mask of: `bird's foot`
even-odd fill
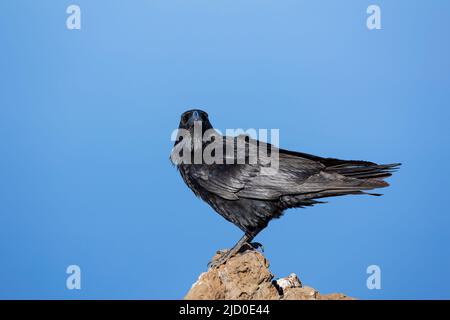
[[[214,269],[219,267],[223,264],[231,257],[230,250],[220,250],[222,251],[217,251],[217,254],[221,255],[216,259],[211,260],[207,265],[208,269]]]
[[[264,252],[264,247],[261,243],[257,242],[253,242],[249,244],[253,247],[253,249],[262,253]]]
[[[220,255],[217,259],[213,259],[207,264],[208,270],[220,267],[223,263],[224,265],[228,259],[234,256],[234,255],[238,253],[242,253],[248,250],[253,250],[261,252],[261,253],[264,252],[264,248],[262,244],[257,242],[248,243],[248,242],[243,244],[241,248],[237,251],[229,250],[223,250],[217,251],[217,254]]]
[[[246,243],[240,248],[239,253],[242,253],[248,250],[253,251],[257,251],[262,253],[264,252],[264,248],[262,244],[258,242],[252,242],[250,243]]]

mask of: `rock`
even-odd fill
[[[226,263],[215,269],[211,269],[201,274],[196,282],[194,283],[184,299],[191,300],[287,300],[354,300],[344,294],[336,293],[322,295],[314,288],[303,285],[297,275],[293,273],[287,277],[274,280],[274,276],[269,269],[269,263],[262,253],[255,250],[248,250],[229,259]],[[221,254],[217,253],[213,259],[214,260],[218,258]]]

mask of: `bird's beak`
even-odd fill
[[[194,125],[195,121],[200,121],[202,120],[200,116],[200,113],[197,111],[193,111],[192,114],[187,123],[189,126]]]

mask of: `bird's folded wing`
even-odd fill
[[[251,179],[259,174],[259,169],[257,166],[245,165],[209,164],[211,165],[204,165],[192,167],[190,169],[190,173],[198,184],[209,192],[213,193],[225,199],[231,200],[235,200],[239,199],[237,193],[245,187],[245,186]]]
[[[320,163],[303,158],[280,153],[278,165],[268,170],[264,167],[260,167],[259,174],[247,182],[245,186],[237,192],[238,197],[266,200],[275,200],[284,195],[293,194],[298,194],[310,192],[310,188],[305,187],[305,183],[311,178],[321,173],[324,168]]]
[[[278,149],[266,143],[258,142],[258,148],[272,149],[270,156],[264,152],[258,154],[258,158],[255,164],[249,164],[249,159],[246,159],[246,164],[217,164],[194,166],[190,171],[197,183],[208,191],[228,200],[236,200],[240,198],[248,198],[268,200],[274,200],[285,194],[296,194],[304,192],[309,192],[309,190],[304,191],[301,186],[307,179],[322,171],[325,167],[318,162],[294,155],[280,153]],[[249,139],[244,146],[235,145],[234,157],[238,157],[238,153],[243,148],[248,148],[248,143],[254,143],[256,140]],[[274,157],[278,157],[275,161]]]

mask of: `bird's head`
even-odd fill
[[[191,110],[185,111],[181,116],[181,117],[179,125],[179,129],[183,129],[191,131],[193,130],[195,125],[201,125],[202,129],[203,132],[211,128],[212,128],[212,126],[209,121],[208,116],[208,115],[205,111],[197,109],[193,109]]]
[[[193,109],[185,112],[181,115],[181,117],[174,146],[178,146],[178,148],[183,148],[188,146],[188,150],[183,151],[182,153],[188,152],[191,153],[198,152],[201,154],[204,144],[205,143],[203,139],[206,131],[211,129],[215,132],[208,118],[208,114],[204,111],[197,109]],[[179,149],[175,149],[175,153],[177,153]]]

